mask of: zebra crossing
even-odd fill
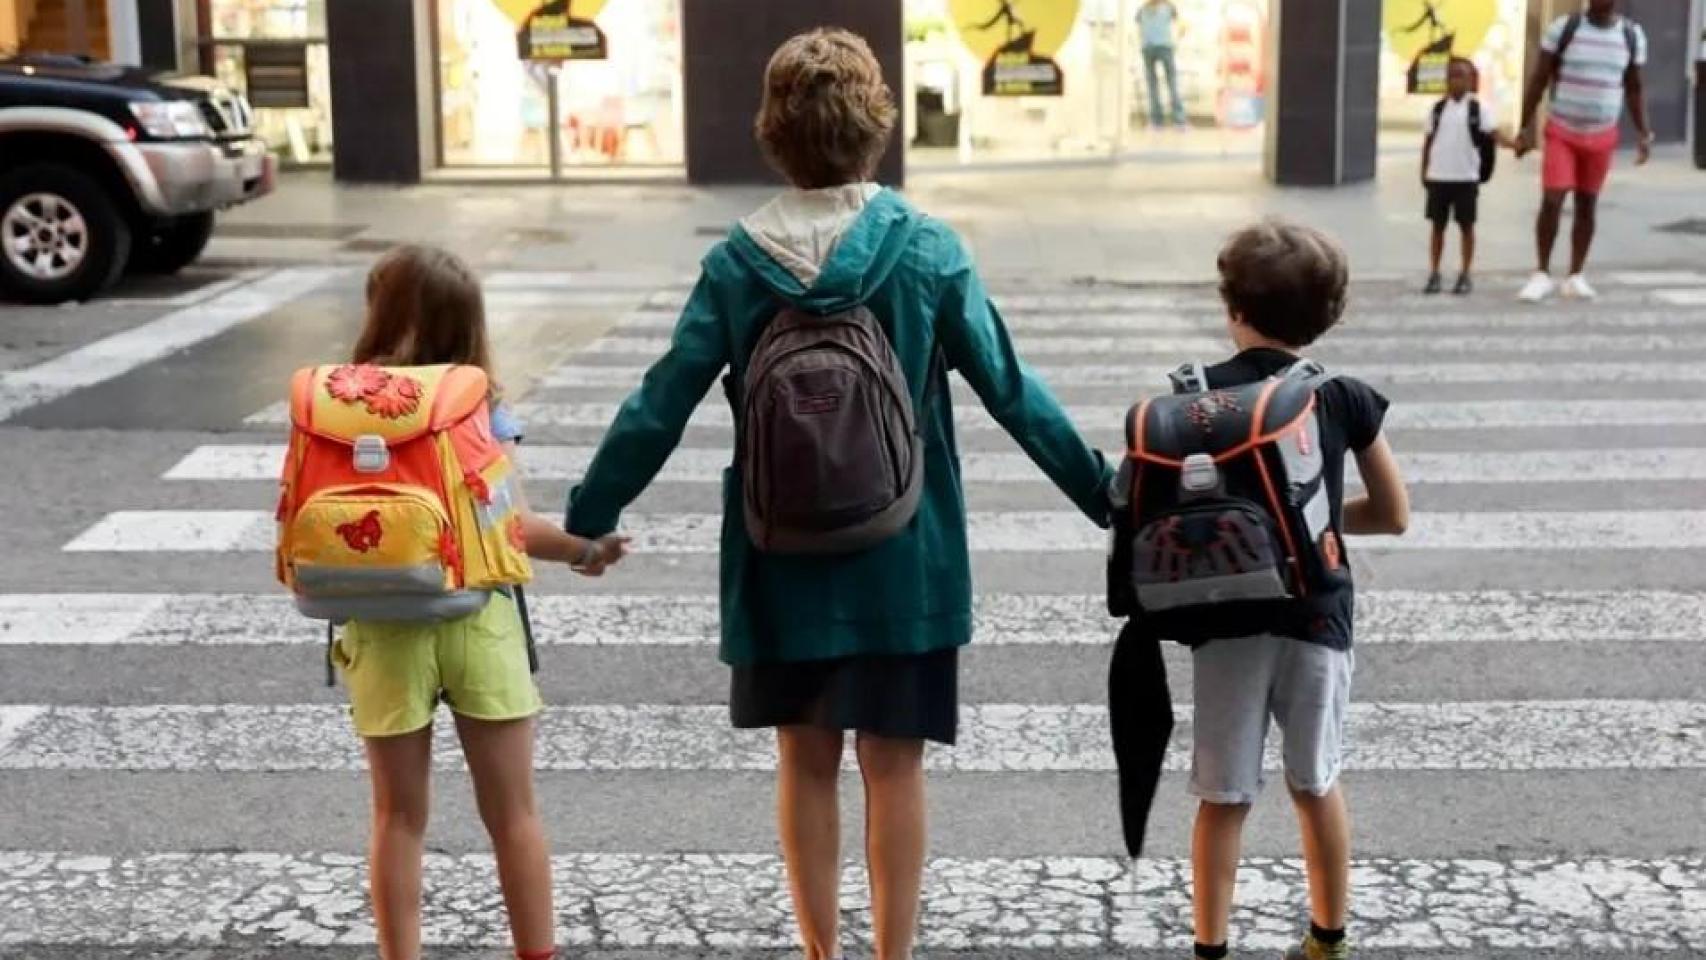
[[[1353,936],[1370,957],[1432,952],[1706,953],[1706,656],[1706,401],[1706,273],[1649,270],[1608,276],[1601,304],[1529,310],[1360,288],[1349,317],[1318,354],[1394,398],[1388,426],[1419,505],[1409,536],[1352,543],[1358,574],[1358,684],[1348,729],[1347,782],[1354,817]],[[0,677],[0,802],[64,802],[61,817],[101,823],[85,846],[66,845],[48,824],[16,843],[0,835],[0,956],[10,947],[267,945],[303,949],[371,944],[361,835],[362,755],[340,704],[317,685],[320,632],[271,585],[272,505],[284,409],[233,410],[231,434],[182,438],[126,503],[106,503],[58,545],[67,562],[128,560],[157,570],[158,590],[109,592],[93,579],[54,593],[0,594],[0,660],[25,668]],[[714,389],[656,484],[624,520],[638,553],[601,582],[544,571],[533,604],[549,709],[540,722],[538,764],[553,832],[560,942],[573,948],[696,956],[788,949],[794,941],[783,870],[768,829],[772,740],[728,727],[715,655],[717,496],[733,431]],[[1103,533],[1069,511],[961,384],[954,391],[977,577],[976,639],[965,655],[961,744],[929,753],[936,838],[925,888],[921,948],[1050,958],[1065,950],[1177,955],[1190,943],[1188,824],[1189,661],[1169,649],[1178,718],[1152,856],[1130,863],[1119,852],[1104,672],[1116,626],[1101,607]],[[1032,282],[995,285],[1019,344],[1097,445],[1116,450],[1124,407],[1180,360],[1225,354],[1223,324],[1207,291],[1084,287]],[[666,341],[683,289],[559,274],[508,273],[487,277],[494,326],[577,293],[626,314],[609,332],[543,376],[515,404],[530,433],[521,455],[533,504],[549,515],[590,460],[601,429]],[[426,938],[432,946],[500,949],[508,940],[490,857],[458,839],[428,856]],[[1245,951],[1290,945],[1306,916],[1294,833],[1279,816],[1252,827],[1233,936]],[[177,800],[153,811],[170,846],[139,845],[99,818],[128,779]],[[869,936],[864,874],[850,857],[843,906],[853,944]],[[449,724],[439,724],[439,795],[467,792]],[[237,824],[197,812],[259,804]],[[582,807],[618,816],[606,829],[579,821]],[[196,577],[220,567],[217,589]],[[1273,785],[1263,807],[1285,806]]]

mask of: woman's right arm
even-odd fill
[[[1018,442],[1024,451],[1088,518],[1104,527],[1108,522],[1107,484],[1113,473],[1101,454],[1085,442],[1048,387],[1020,360],[1003,321],[988,296],[972,262],[957,237],[950,237],[938,312],[939,336],[948,361],[966,378],[988,412]]]
[[[679,442],[686,425],[730,359],[725,326],[718,315],[707,279],[702,276],[692,293],[675,328],[668,351],[646,372],[641,385],[622,405],[598,449],[581,484],[570,492],[566,522],[569,532],[587,538],[600,538],[616,528],[622,511],[640,495],[658,473]]]

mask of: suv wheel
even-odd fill
[[[212,235],[215,223],[215,215],[212,211],[175,217],[159,223],[149,232],[137,238],[131,254],[130,269],[142,273],[174,274],[191,264],[201,255]]]
[[[117,280],[129,255],[131,232],[100,183],[71,168],[57,165],[37,165],[18,168],[0,177],[0,292],[30,303],[51,303],[89,299]]]

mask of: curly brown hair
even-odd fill
[[[843,29],[823,28],[800,34],[783,43],[773,55],[766,70],[762,103],[755,124],[756,137],[768,161],[797,188],[812,189],[838,186],[870,179],[891,136],[897,114],[890,89],[884,82],[879,64],[864,38]]]
[[[1240,230],[1229,239],[1219,255],[1220,293],[1231,313],[1263,335],[1294,347],[1306,346],[1316,341],[1339,321],[1345,308],[1348,283],[1348,265],[1345,251],[1333,238],[1318,230],[1273,218]]]

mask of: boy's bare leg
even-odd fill
[[[1542,273],[1549,272],[1554,248],[1561,221],[1562,209],[1567,196],[1566,191],[1546,191],[1536,223],[1536,232],[1538,263],[1538,268]]]
[[[1446,239],[1446,225],[1442,223],[1433,226],[1430,241],[1430,275],[1439,274],[1441,266]]]
[[[535,800],[533,777],[533,720],[485,721],[456,715],[456,723],[472,777],[479,813],[493,844],[500,885],[508,913],[513,942],[518,955],[548,955],[555,943],[551,869],[547,838]]]
[[[1598,195],[1578,191],[1575,195],[1572,236],[1571,276],[1579,275],[1583,272],[1596,232]]]
[[[1199,944],[1214,945],[1225,943],[1228,935],[1229,918],[1241,852],[1242,830],[1250,808],[1249,804],[1221,804],[1204,801],[1199,804],[1192,840],[1193,899],[1195,938]]]
[[[1341,786],[1336,784],[1322,797],[1296,791],[1291,792],[1299,819],[1313,923],[1323,929],[1340,930],[1344,928],[1348,910],[1350,828],[1348,812]]]
[[[842,732],[801,726],[779,727],[778,812],[779,831],[794,905],[807,960],[829,960],[837,955],[840,863],[838,789],[843,742]]]
[[[1476,233],[1474,225],[1463,225],[1461,229],[1462,261],[1462,274],[1466,276],[1471,275],[1476,248]]]
[[[923,768],[924,741],[916,739],[892,739],[860,734],[856,746],[866,794],[866,840],[877,960],[909,960],[916,933],[926,842],[925,786]]]
[[[420,917],[424,839],[428,816],[432,737],[431,727],[405,735],[365,738],[372,788],[372,829],[369,852],[370,888],[381,960],[416,960],[420,955]]]

